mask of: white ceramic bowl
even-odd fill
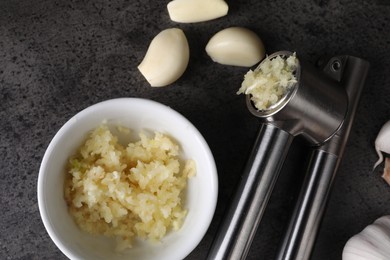
[[[47,232],[60,250],[70,259],[183,259],[198,245],[208,228],[214,214],[217,200],[218,186],[217,173],[214,159],[208,145],[197,129],[185,118],[177,112],[166,106],[150,100],[135,98],[121,98],[102,102],[87,108],[70,119],[57,133],[47,148],[41,164],[38,180],[38,200],[41,217]],[[190,158],[196,160],[197,170],[197,175],[189,180],[185,205],[188,210],[188,214],[180,230],[175,232],[171,232],[158,244],[146,242],[139,243],[123,253],[117,253],[114,249],[114,240],[99,236],[94,236],[80,231],[67,211],[67,206],[64,199],[63,193],[65,166],[70,155],[74,154],[85,138],[87,133],[101,124],[103,120],[107,120],[108,125],[120,125],[136,130],[153,130],[168,134],[176,140],[181,146],[184,158]]]

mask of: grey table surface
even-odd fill
[[[187,259],[204,259],[245,164],[260,123],[247,110],[243,97],[235,94],[247,69],[213,63],[203,49],[212,35],[221,29],[232,26],[244,26],[256,32],[263,40],[268,54],[282,49],[296,51],[300,57],[314,64],[318,58],[327,55],[349,54],[369,60],[371,67],[347,147],[333,187],[329,202],[313,252],[312,259],[341,259],[342,250],[347,240],[377,218],[390,213],[390,187],[381,178],[381,169],[371,172],[375,159],[374,140],[380,128],[390,117],[390,2],[361,0],[255,1],[227,1],[230,7],[228,15],[217,20],[195,24],[181,24],[170,21],[166,7],[169,1],[109,0],[100,1],[38,0],[1,0],[0,5],[0,218],[0,259],[66,259],[50,239],[41,221],[37,201],[37,181],[40,163],[47,146],[60,127],[77,112],[97,102],[120,97],[137,97],[155,100],[170,106],[188,118],[201,132],[209,144],[217,162],[220,187],[218,205],[210,228],[198,247],[189,255]],[[274,259],[302,178],[307,148],[298,137],[293,145],[249,253],[248,259]],[[175,83],[165,88],[151,88],[137,69],[152,38],[162,30],[171,27],[183,28],[189,42],[191,53],[190,63],[184,75]]]

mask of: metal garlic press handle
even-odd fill
[[[234,198],[220,229],[209,252],[208,259],[245,259],[247,255],[252,241],[267,204],[292,141],[293,136],[271,124],[262,124],[253,148]]]
[[[281,260],[294,260],[292,259],[306,260],[310,258],[311,253],[320,224],[321,219],[320,217],[323,213],[326,207],[327,199],[330,193],[331,184],[338,165],[338,156],[321,150],[314,150],[311,156],[307,175],[303,184],[303,188],[296,205],[295,210],[292,216],[278,255],[276,259]]]
[[[306,260],[310,258],[321,222],[329,197],[331,188],[346,145],[356,112],[361,95],[369,69],[369,63],[362,59],[351,56],[340,56],[332,58],[324,68],[324,72],[330,77],[341,82],[347,93],[349,102],[348,109],[343,125],[333,137],[326,143],[314,149],[311,155],[304,182],[281,246],[278,253],[277,260]]]

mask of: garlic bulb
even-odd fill
[[[375,148],[377,153],[379,157],[378,161],[375,164],[373,168],[375,169],[383,160],[383,156],[382,152],[389,153],[390,155],[390,121],[388,121],[385,125],[384,124],[379,132],[377,137],[375,141]]]
[[[222,0],[174,0],[168,3],[167,7],[169,15],[172,21],[184,23],[193,23],[206,21],[211,20],[227,15],[228,11],[228,6],[226,2]]]
[[[189,58],[189,47],[188,42],[184,33],[181,29],[171,28],[162,31],[152,40],[145,56],[143,60],[138,67],[140,71],[152,87],[160,87],[168,85],[177,80],[184,72],[188,66]]]
[[[221,64],[246,67],[250,67],[256,64],[265,57],[265,49],[262,40],[251,30],[241,27],[231,27],[222,30],[217,33],[211,38],[206,46],[206,51],[213,61]]]
[[[343,250],[342,257],[343,260],[386,260],[390,259],[390,215],[382,217],[378,219],[372,224],[368,226],[362,231],[348,240]]]

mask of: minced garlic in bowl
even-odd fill
[[[153,137],[148,137],[143,131],[139,135],[140,140],[128,144],[124,146],[118,142],[118,138],[112,134],[107,125],[101,125],[90,133],[87,139],[81,146],[76,154],[70,158],[67,168],[64,191],[69,211],[80,229],[92,234],[100,234],[111,237],[115,237],[117,241],[116,249],[120,251],[132,247],[134,238],[138,237],[154,241],[158,241],[166,235],[169,230],[179,230],[188,211],[183,208],[183,191],[186,187],[188,178],[194,176],[196,172],[195,162],[191,160],[182,161],[179,156],[179,146],[166,135],[156,132]],[[128,133],[128,129],[122,127],[118,130]]]
[[[42,159],[39,171],[37,186],[37,194],[40,216],[49,236],[61,252],[69,259],[108,259],[112,260],[133,259],[143,259],[156,260],[167,259],[178,260],[186,258],[198,245],[206,233],[214,216],[218,195],[218,176],[214,157],[205,139],[196,127],[182,115],[167,105],[151,100],[139,98],[118,98],[104,101],[92,105],[77,113],[62,126],[50,142]],[[80,217],[79,221],[96,234],[87,233],[79,227],[71,213],[69,207]],[[157,169],[164,169],[158,173],[153,171],[152,164]],[[105,124],[111,132],[105,130]]]

